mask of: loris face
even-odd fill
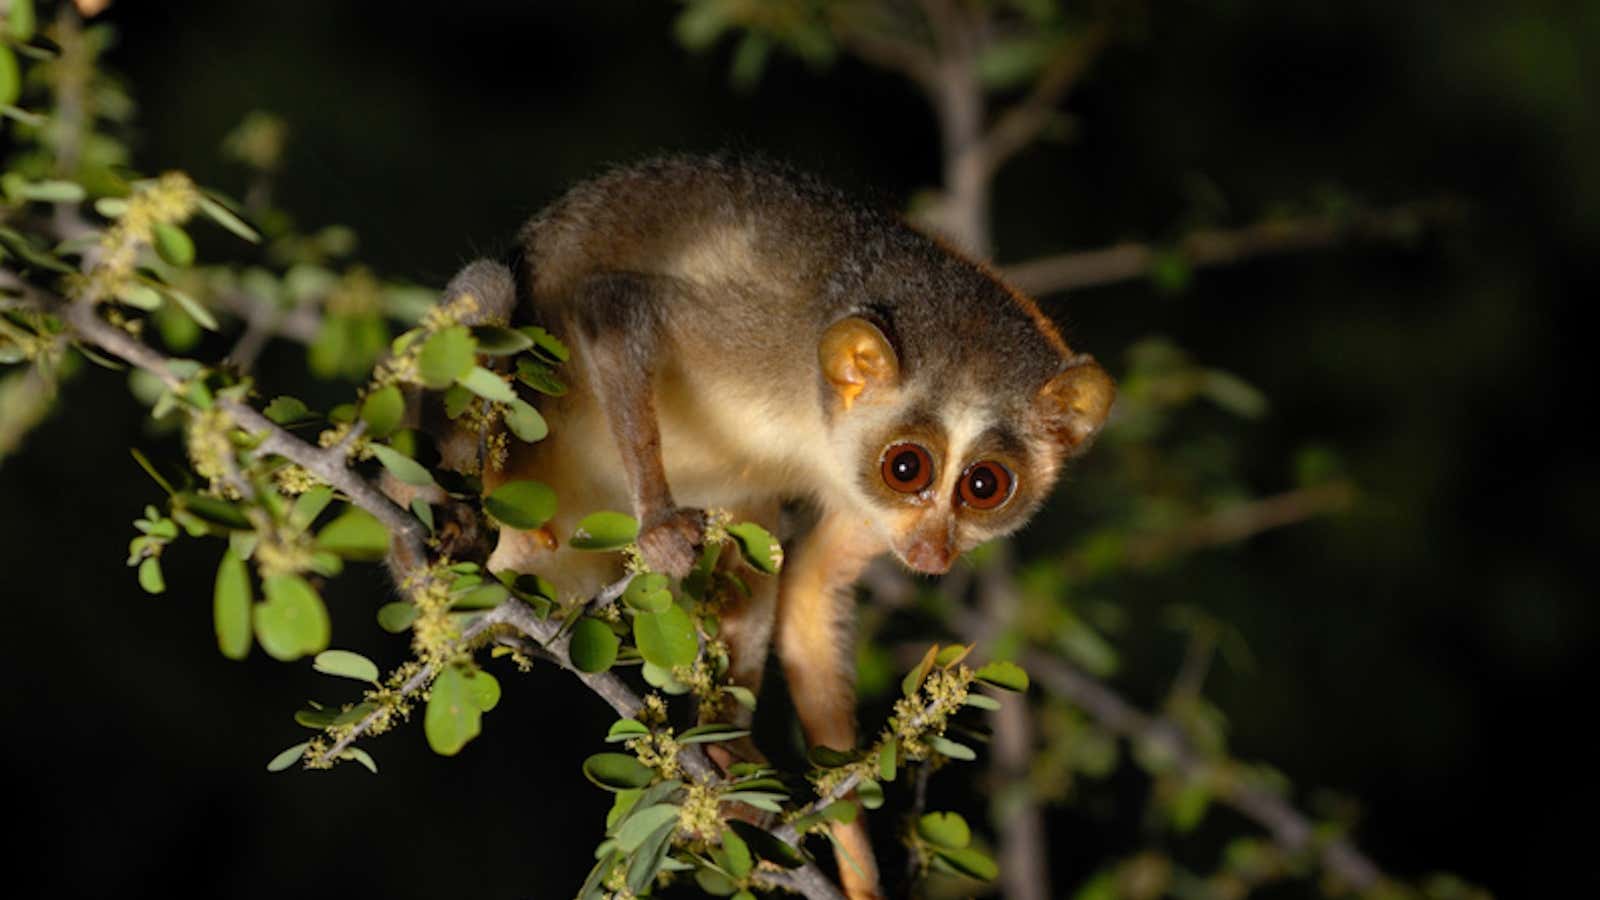
[[[846,484],[859,510],[906,565],[919,572],[944,574],[959,556],[981,543],[1019,530],[1048,495],[1066,459],[1086,447],[1105,420],[1115,392],[1109,377],[1088,357],[1063,358],[1061,372],[1042,385],[1016,385],[1001,394],[973,389],[915,390],[899,383],[898,360],[879,330],[859,319],[847,319],[830,329],[830,336],[843,331],[848,339],[831,348],[826,336],[821,351],[823,370],[835,397],[829,438],[839,470],[852,473]]]

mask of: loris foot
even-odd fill
[[[678,508],[643,523],[637,543],[650,569],[679,580],[689,573],[698,558],[700,545],[704,542],[706,517],[702,509]]]

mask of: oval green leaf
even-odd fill
[[[922,839],[939,848],[958,849],[968,846],[971,839],[970,828],[962,816],[953,812],[932,812],[921,816],[917,823],[917,832]]]
[[[504,419],[507,426],[520,440],[530,443],[541,440],[549,434],[549,428],[545,419],[533,406],[518,398],[514,398],[505,412]]]
[[[302,742],[286,749],[273,757],[266,767],[269,772],[276,772],[286,770],[300,760],[308,746],[310,742]]]
[[[266,653],[281,661],[290,661],[325,649],[330,636],[331,626],[325,605],[313,588],[298,575],[275,575],[264,580],[263,585],[266,601],[253,607],[253,618],[257,637]]]
[[[673,605],[661,613],[639,613],[634,616],[633,631],[636,645],[646,661],[669,670],[675,667],[692,665],[698,654],[698,642],[693,623],[687,613],[680,607]]]
[[[365,657],[352,651],[340,650],[329,650],[318,653],[313,664],[315,670],[324,674],[344,677],[366,682],[377,683],[380,675],[377,666]]]
[[[656,776],[653,770],[645,766],[631,755],[616,753],[601,753],[590,756],[583,764],[583,771],[586,777],[598,786],[611,791],[618,791],[643,788]]]
[[[401,633],[410,627],[417,617],[418,612],[415,606],[409,602],[403,601],[397,601],[386,604],[378,610],[377,620],[381,628],[391,633]]]
[[[483,501],[485,510],[497,521],[512,528],[527,530],[540,527],[555,514],[557,506],[556,494],[547,486],[535,480],[510,481],[495,489]]]
[[[217,571],[214,588],[214,626],[219,648],[225,657],[237,660],[244,659],[248,654],[252,639],[251,613],[252,593],[248,574],[243,560],[230,548],[224,554]]]
[[[441,672],[433,684],[424,719],[424,732],[430,747],[438,754],[448,756],[456,755],[466,744],[480,733],[482,711],[475,701],[468,677],[459,666],[449,665]]]
[[[368,424],[367,432],[372,438],[381,439],[388,437],[401,423],[405,410],[404,396],[398,385],[390,384],[382,387],[366,396],[361,403],[360,418]]]
[[[476,345],[468,329],[463,326],[453,326],[436,331],[424,343],[418,355],[418,374],[424,385],[431,389],[440,390],[450,386],[472,369]]]
[[[638,522],[630,516],[615,511],[600,511],[587,516],[580,521],[568,542],[572,548],[588,550],[616,550],[634,541],[638,533]]]
[[[769,574],[776,574],[782,566],[783,552],[779,542],[767,531],[756,523],[744,522],[727,526],[727,533],[735,539],[746,562],[759,571]]]
[[[584,617],[575,624],[572,630],[569,651],[574,666],[584,673],[595,673],[607,671],[615,662],[621,641],[607,624],[594,618]]]
[[[374,443],[369,446],[384,468],[401,481],[412,486],[425,487],[433,485],[434,481],[427,469],[409,457],[386,445]]]
[[[173,224],[159,222],[152,225],[152,243],[158,255],[169,264],[180,267],[187,267],[193,264],[195,257],[195,249],[193,241],[183,229]]]
[[[491,401],[509,404],[514,402],[518,399],[512,387],[496,373],[480,366],[474,366],[457,380],[459,384],[478,396]]]
[[[318,550],[334,553],[345,559],[355,561],[378,561],[383,559],[388,552],[390,535],[387,529],[373,514],[357,507],[350,507],[326,525],[317,535],[315,545]]]
[[[979,680],[1010,691],[1025,692],[1029,686],[1029,679],[1026,673],[1020,666],[1008,661],[993,661],[976,670],[975,677]]]
[[[936,856],[959,873],[983,881],[992,881],[998,875],[998,868],[994,861],[984,854],[971,848],[951,849],[937,848],[935,852]]]

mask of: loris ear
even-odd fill
[[[825,331],[819,343],[818,354],[821,371],[838,396],[845,409],[849,409],[860,395],[897,384],[899,377],[899,364],[895,350],[881,330],[868,320],[858,317],[849,317],[836,322]]]
[[[1105,422],[1115,399],[1115,385],[1111,378],[1090,356],[1081,354],[1068,360],[1067,367],[1043,386],[1035,397],[1033,409],[1035,420],[1041,428],[1056,439],[1069,456],[1085,450]]]

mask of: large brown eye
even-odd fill
[[[927,450],[915,443],[899,443],[890,446],[883,455],[882,476],[887,485],[898,492],[907,493],[917,493],[927,488],[933,480],[933,462]]]
[[[963,473],[958,489],[962,502],[968,506],[983,510],[992,509],[1004,503],[1011,495],[1013,479],[1008,469],[998,462],[985,461],[973,464]]]

